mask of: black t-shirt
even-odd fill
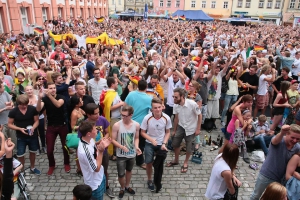
[[[44,106],[46,110],[47,118],[49,127],[51,125],[64,125],[65,123],[65,118],[64,116],[65,112],[64,105],[60,106],[62,107],[57,108],[52,102],[49,98],[49,97],[46,96],[42,98],[43,103],[44,101]],[[63,99],[64,101],[64,97],[61,95],[57,94],[55,98],[56,100]]]
[[[239,79],[244,83],[247,83],[253,86],[258,86],[259,80],[258,76],[256,74],[252,75],[249,74],[249,72],[245,72]],[[241,94],[239,95],[244,95],[248,94],[253,95],[254,92],[252,88],[249,88],[249,91],[248,89],[244,89],[242,86],[241,89],[239,93]]]
[[[38,116],[38,113],[35,107],[30,105],[28,105],[25,115],[22,113],[21,112],[18,107],[16,107],[10,111],[8,117],[14,119],[14,124],[18,127],[27,129],[26,128],[26,127],[34,124],[34,116]],[[20,131],[16,131],[17,137],[20,138],[29,138],[33,136],[26,135],[24,134]],[[34,136],[36,136],[36,129],[34,132]]]
[[[287,79],[284,79],[283,76],[281,76],[277,78],[273,83],[273,84],[279,92],[280,90],[280,85],[282,81],[289,81],[289,82],[294,79],[290,78],[292,77],[287,77]],[[277,94],[275,91],[274,90],[274,94]],[[273,96],[277,97],[275,95]]]
[[[188,49],[183,48],[182,47],[181,52],[184,56],[188,56]],[[191,47],[190,52],[194,50],[194,48],[192,48]]]

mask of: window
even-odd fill
[[[176,7],[180,7],[180,0],[176,0],[175,8]]]
[[[206,1],[202,1],[202,8],[206,8]]]
[[[94,8],[94,16],[97,16],[96,8]]]
[[[73,17],[73,8],[70,8],[70,17]]]
[[[115,0],[112,0],[112,5],[115,5]]]
[[[89,9],[88,7],[88,17],[91,17],[90,7]]]
[[[160,0],[159,7],[163,7],[164,5],[164,1],[162,0]]]
[[[121,5],[121,3],[122,5],[121,0],[118,0],[118,4]]]
[[[62,18],[62,8],[58,8],[58,17],[61,18]]]
[[[1,17],[1,13],[0,16],[0,33],[4,33],[3,27],[2,23],[3,24],[2,18]],[[1,10],[2,12],[2,9]]]
[[[47,8],[42,8],[42,17],[44,23],[47,19]]]
[[[243,0],[238,0],[238,4],[237,7],[240,8],[241,8],[243,4]]]
[[[264,7],[264,0],[259,0],[259,6],[257,7],[262,8]]]
[[[83,14],[83,8],[80,8],[80,15],[82,18]]]
[[[276,0],[275,5],[275,9],[279,9],[281,4],[281,1],[280,0]]]
[[[222,7],[227,9],[228,7],[228,2],[226,0],[223,5],[224,6]]]
[[[216,4],[216,1],[212,1],[211,4],[211,8],[215,8]]]
[[[249,8],[250,8],[251,4],[251,0],[246,0],[246,6],[244,7]]]
[[[268,9],[272,8],[272,4],[273,0],[268,0],[267,4],[267,8],[270,8]]]
[[[298,2],[298,9],[300,9],[300,0]]]
[[[289,8],[294,8],[295,6],[295,0],[290,0],[290,3]]]
[[[191,1],[191,7],[194,8],[195,8],[196,1]]]
[[[28,20],[27,11],[25,7],[23,7],[22,6],[21,11],[22,25],[25,26],[28,24]]]
[[[167,7],[171,7],[171,0],[167,0]]]
[[[142,8],[141,10],[141,14],[144,14],[144,9]]]

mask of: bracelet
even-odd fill
[[[162,145],[166,145],[166,143],[162,143]]]

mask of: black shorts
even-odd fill
[[[273,110],[272,114],[275,116],[276,115],[283,115],[285,107],[275,107]]]

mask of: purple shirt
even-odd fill
[[[105,117],[101,116],[100,115],[98,119],[95,123],[95,125],[98,131],[97,134],[95,141],[97,142],[98,141],[103,137],[103,133],[105,129],[109,126],[109,122],[107,121]],[[78,131],[78,137],[81,138],[82,136],[79,130]]]

